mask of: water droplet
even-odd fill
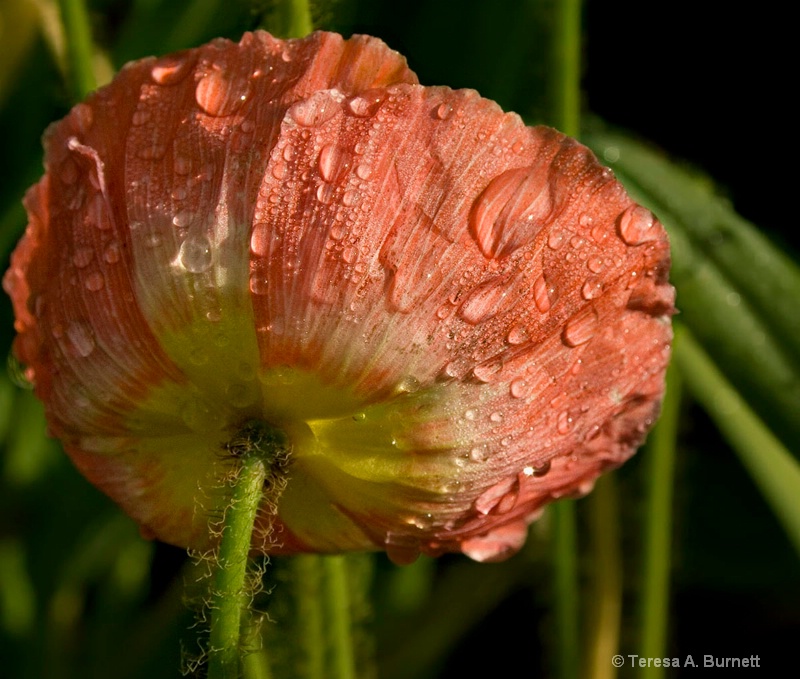
[[[476,500],[474,504],[475,509],[481,514],[487,515],[493,511],[499,514],[506,513],[514,507],[518,498],[519,490],[519,480],[517,476],[514,476],[497,483],[481,494]]]
[[[446,102],[442,103],[434,109],[434,116],[440,120],[446,120],[452,116],[453,110],[453,106]]]
[[[572,427],[573,420],[568,411],[563,411],[558,415],[557,422],[557,429],[558,433],[564,435],[568,434]]]
[[[256,295],[265,295],[268,291],[268,283],[265,275],[261,275],[257,273],[252,273],[249,280],[249,287],[251,292]]]
[[[288,172],[288,169],[286,164],[282,162],[277,162],[272,165],[271,173],[274,178],[278,180],[283,180],[286,176]]]
[[[533,466],[533,477],[542,477],[546,475],[550,470],[552,466],[552,460],[547,460],[547,461],[538,466]]]
[[[190,225],[195,218],[195,214],[188,210],[184,210],[179,212],[172,218],[172,222],[174,226],[181,227],[186,227]]]
[[[335,188],[329,184],[322,183],[317,187],[316,196],[318,201],[323,204],[330,204],[333,200]]]
[[[323,124],[333,117],[339,107],[338,103],[326,91],[320,91],[313,94],[308,98],[300,101],[291,106],[287,113],[297,124],[306,127],[315,127]]]
[[[358,249],[353,246],[348,246],[343,250],[342,254],[342,258],[345,263],[349,264],[353,264],[357,260],[358,256]]]
[[[601,296],[603,289],[602,281],[596,277],[589,277],[584,283],[581,289],[582,297],[587,300],[591,300]]]
[[[158,60],[151,70],[151,76],[156,83],[160,85],[173,85],[179,83],[188,73],[190,68],[191,62],[187,59],[176,56],[169,56]]]
[[[181,411],[181,415],[184,422],[191,430],[200,433],[207,433],[219,428],[221,414],[218,409],[212,408],[206,403],[198,399],[190,399],[183,407]]]
[[[190,273],[201,273],[209,269],[212,265],[213,255],[210,242],[206,237],[201,234],[195,234],[186,238],[181,245],[179,253],[179,259],[182,266]]]
[[[222,117],[230,115],[239,109],[250,94],[250,83],[248,79],[233,76],[220,68],[214,68],[198,81],[195,92],[195,99],[200,108],[211,116]]]
[[[492,318],[502,311],[501,304],[508,293],[509,283],[499,278],[495,278],[483,283],[468,294],[458,311],[459,316],[469,324],[476,325]]]
[[[501,422],[503,419],[503,414],[498,411],[492,412],[489,418],[491,422],[497,423]]]
[[[470,451],[469,456],[473,461],[479,462],[487,459],[489,455],[488,450],[485,445],[473,447]]]
[[[499,362],[494,362],[496,363],[483,364],[476,366],[472,371],[475,378],[482,382],[487,383],[491,381],[500,370],[502,366]]]
[[[511,383],[509,388],[511,396],[514,398],[523,398],[529,395],[531,391],[530,385],[522,378],[515,378]]]
[[[562,334],[562,338],[565,344],[570,347],[576,347],[589,341],[595,335],[598,319],[597,312],[591,307],[587,307],[578,312],[567,321]]]
[[[368,90],[355,96],[348,100],[347,105],[347,110],[353,115],[357,117],[371,117],[377,112],[386,95],[385,90],[375,89]]]
[[[549,234],[547,244],[550,249],[555,250],[559,249],[563,243],[565,238],[565,232],[558,230],[554,230]]]
[[[92,260],[94,256],[94,250],[89,247],[78,247],[74,253],[72,259],[74,265],[79,268],[85,268]]]
[[[342,204],[346,207],[352,207],[356,205],[361,201],[361,194],[357,190],[351,189],[346,191],[345,191],[342,197]]]
[[[409,375],[402,378],[395,387],[395,393],[398,394],[413,393],[419,390],[420,386],[420,383],[418,379]]]
[[[350,166],[349,157],[341,148],[330,144],[323,147],[318,158],[318,165],[321,176],[327,182],[338,183],[343,178]]]
[[[372,174],[372,170],[370,166],[364,163],[360,163],[355,169],[355,172],[358,177],[363,180],[369,179]]]
[[[93,351],[95,347],[95,341],[91,329],[83,323],[77,322],[71,322],[67,328],[66,333],[74,348],[81,357],[88,357]]]
[[[131,124],[134,126],[139,126],[144,124],[150,120],[151,115],[149,110],[145,108],[137,108],[134,112],[131,118]]]
[[[547,283],[546,282],[543,274],[537,278],[534,284],[534,288],[533,293],[535,305],[540,312],[545,313],[551,308],[551,301]]]
[[[528,333],[524,326],[520,325],[516,325],[510,329],[506,337],[507,342],[512,345],[519,345],[525,343],[529,338]]]
[[[228,386],[225,391],[225,395],[226,401],[236,408],[244,408],[250,406],[256,401],[258,394],[256,388],[251,384],[246,384],[236,383]]]
[[[465,411],[464,416],[465,419],[469,421],[473,421],[476,419],[477,415],[476,411],[472,409],[468,409],[470,410]]]
[[[599,273],[605,268],[603,260],[601,257],[590,257],[587,261],[587,267],[591,272],[595,273]]]
[[[98,272],[93,272],[87,276],[84,284],[87,290],[92,292],[96,292],[102,289],[105,284],[105,280],[102,274]]]
[[[119,244],[115,242],[111,242],[107,247],[104,253],[103,258],[107,263],[112,264],[118,262],[121,256]]]
[[[502,257],[510,254],[520,247],[534,240],[542,225],[546,224],[553,206],[546,171],[538,167],[507,170],[493,179],[475,201],[469,214],[469,229],[485,257]]]
[[[652,213],[644,207],[637,205],[631,205],[620,215],[617,221],[617,227],[619,235],[626,244],[631,245],[637,245],[649,241],[658,239],[658,230],[652,228],[654,224],[654,217]]]

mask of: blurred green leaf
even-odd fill
[[[738,455],[784,527],[798,554],[800,552],[800,465],[750,408],[685,328],[679,328],[675,340],[675,358],[687,385],[693,394],[708,412]]]

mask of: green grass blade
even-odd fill
[[[664,658],[667,651],[667,630],[669,618],[669,604],[671,561],[673,496],[676,447],[682,386],[679,373],[674,362],[668,368],[666,393],[659,420],[649,437],[644,454],[647,458],[646,495],[646,511],[643,538],[644,551],[643,584],[640,597],[641,615],[641,657]],[[640,676],[646,679],[658,679],[665,676],[665,667],[650,666],[641,669]]]
[[[786,531],[796,550],[800,556],[800,464],[769,430],[727,380],[687,329],[679,327],[674,348],[674,356],[688,387],[696,399],[707,411],[738,455]]]

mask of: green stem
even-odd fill
[[[292,557],[291,563],[292,575],[292,583],[296,593],[296,620],[297,633],[295,640],[299,648],[305,672],[302,676],[306,679],[325,679],[324,650],[326,645],[323,629],[323,614],[319,604],[322,588],[320,566],[320,556],[308,554]]]
[[[92,63],[93,57],[93,47],[88,14],[84,0],[60,0],[59,3],[66,41],[68,67],[75,100],[82,100],[97,87]]]
[[[242,668],[242,658],[248,650],[246,642],[255,636],[253,626],[257,623],[251,615],[250,606],[254,590],[253,579],[262,575],[249,558],[255,521],[261,505],[274,506],[286,485],[284,470],[290,449],[283,434],[265,423],[253,421],[242,428],[227,445],[227,452],[239,462],[239,468],[227,479],[231,489],[229,501],[220,524],[220,540],[216,555],[216,568],[209,605],[211,617],[209,648],[208,679],[238,679]],[[255,661],[246,666],[250,675],[265,668],[264,662],[257,666]]]
[[[554,26],[551,63],[553,74],[551,79],[554,123],[561,131],[570,136],[577,137],[580,131],[580,75],[581,29],[581,0],[562,0],[556,2],[553,11]]]
[[[332,679],[355,679],[355,665],[353,653],[352,627],[350,597],[345,557],[341,556],[326,556],[321,558],[326,582],[325,603],[330,626],[332,654]]]
[[[300,38],[305,36],[313,31],[313,25],[308,0],[284,0],[283,4],[286,8],[287,27],[286,32],[286,36],[290,38]]]
[[[577,533],[574,503],[570,501],[561,501],[552,506],[554,525],[553,560],[555,587],[555,611],[558,653],[558,678],[563,679],[576,679],[578,675],[579,659],[579,636],[578,629],[579,607],[577,565]],[[556,3],[553,10],[553,39],[550,63],[552,74],[552,106],[551,123],[568,135],[577,136],[579,132],[580,100],[581,0],[563,0]]]
[[[278,37],[285,38],[301,38],[311,33],[314,29],[308,0],[278,0],[275,9],[264,18],[263,27]]]
[[[551,506],[554,532],[553,543],[553,559],[555,594],[555,611],[557,642],[557,655],[558,667],[556,676],[560,679],[577,679],[579,662],[577,549],[575,506],[573,501],[563,500]]]
[[[641,657],[664,657],[666,653],[667,627],[669,616],[669,580],[671,567],[672,509],[676,444],[681,396],[681,378],[674,362],[667,371],[667,387],[660,418],[652,432],[646,451],[648,461],[647,480],[647,500],[644,533],[644,558],[641,618],[642,630]],[[665,675],[663,667],[649,666],[641,670],[641,676],[650,679],[657,679]]]
[[[800,505],[797,500],[800,495],[800,464],[750,408],[739,393],[732,386],[686,328],[681,326],[676,329],[674,355],[689,390],[709,414],[739,457],[787,533],[796,551],[800,554]]]
[[[588,499],[588,511],[592,544],[593,568],[593,586],[591,626],[589,636],[588,676],[594,679],[612,679],[616,674],[616,670],[610,659],[619,650],[619,638],[622,603],[622,561],[620,547],[618,497],[614,474],[609,474],[599,479],[594,490]]]
[[[264,461],[259,456],[248,456],[243,459],[233,489],[233,494],[229,507],[225,510],[211,605],[211,627],[209,643],[209,679],[237,679],[240,675],[240,639],[242,612],[248,608],[250,596],[245,586],[252,533],[257,511],[262,499],[262,491],[267,472]]]

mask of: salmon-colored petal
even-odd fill
[[[531,128],[472,91],[420,87],[402,57],[374,38],[317,33],[303,40],[281,41],[256,31],[236,44],[220,39],[198,49],[134,63],[47,133],[47,175],[28,194],[29,228],[3,281],[14,302],[18,335],[14,348],[46,405],[50,425],[80,469],[139,522],[145,534],[203,549],[209,538],[204,516],[224,500],[220,487],[225,445],[247,419],[263,419],[287,433],[294,447],[273,533],[259,532],[260,549],[283,552],[384,549],[398,562],[458,550],[478,560],[500,560],[522,546],[526,527],[551,499],[588,492],[597,475],[633,454],[657,414],[669,350],[674,293],[667,281],[668,247],[664,230],[650,212],[636,205],[587,149],[550,128]]]

